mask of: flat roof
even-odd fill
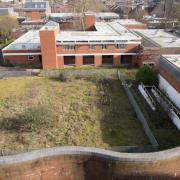
[[[164,57],[168,62],[172,64],[176,67],[180,69],[180,54],[176,54],[178,55],[162,55],[163,59]]]
[[[112,22],[96,22],[95,25],[96,31],[60,31],[60,32],[57,36],[57,41],[61,42],[70,41],[68,42],[85,41],[89,42],[106,41],[110,41],[108,42],[117,41],[127,42],[130,41],[140,41],[141,39],[142,38],[131,31],[130,31],[119,23],[114,21]]]
[[[35,50],[40,49],[40,44],[39,31],[37,30],[33,30],[29,31],[23,35],[19,38],[14,41],[3,49],[4,50]]]
[[[142,38],[119,23],[115,21],[111,22],[96,22],[95,25],[96,31],[60,31],[57,35],[55,40],[59,43],[75,43],[79,44],[85,42],[98,44],[99,43],[124,43],[132,41],[134,43],[141,43]],[[39,30],[31,30],[13,42],[3,49],[4,50],[31,50],[40,49],[40,45]],[[49,21],[48,23],[41,28],[41,30],[51,30],[55,28],[58,24],[52,21]]]
[[[163,29],[147,29],[143,30],[135,30],[140,33],[137,34],[139,34],[154,41],[157,44],[163,48],[168,48],[179,47],[180,49],[180,38],[179,38],[176,36],[170,33],[164,31],[166,30]]]

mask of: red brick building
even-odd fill
[[[51,21],[49,22],[38,31],[30,31],[3,49],[4,63],[7,64],[37,64],[42,62],[42,65],[44,69],[65,67],[63,66],[68,65],[79,66],[86,65],[90,65],[99,66],[108,64],[109,65],[118,66],[131,65],[136,64],[137,58],[139,54],[138,50],[141,43],[141,37],[130,31],[125,27],[121,25],[118,21],[106,22],[96,22],[94,14],[86,14],[85,19],[85,23],[86,31],[60,31],[59,24]]]
[[[58,23],[50,21],[39,30],[34,31],[30,31],[6,47],[2,50],[5,64],[19,65],[24,64],[38,65],[42,64],[44,69],[64,67],[68,65],[75,66],[91,65],[96,66],[106,65],[121,66],[128,66],[137,65],[141,66],[145,64],[155,65],[159,63],[160,55],[165,54],[180,54],[180,38],[161,29],[145,29],[146,26],[133,20],[124,20],[109,18],[107,21],[107,13],[86,13],[84,20],[85,31],[73,30],[65,31],[60,28]],[[69,15],[61,15],[55,17],[69,17]]]
[[[144,64],[150,64],[154,65],[158,64],[160,57],[160,55],[165,54],[163,55],[168,55],[180,54],[180,38],[179,38],[171,33],[167,32],[163,29],[136,29],[135,31],[138,35],[142,37],[141,49],[141,53],[139,56],[138,63],[141,67]]]

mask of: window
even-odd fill
[[[89,47],[89,49],[93,50],[95,48],[93,44],[90,44]]]
[[[28,60],[32,61],[33,59],[34,61],[34,56],[28,56]]]
[[[44,8],[44,4],[41,4],[41,8]]]
[[[127,44],[116,44],[116,48],[119,49],[126,49],[127,48]]]
[[[75,49],[75,45],[65,45],[64,48],[66,50],[74,50]]]
[[[107,49],[107,44],[102,44],[102,49]]]

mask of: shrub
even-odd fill
[[[147,65],[143,66],[145,67],[140,68],[136,74],[136,79],[138,82],[142,82],[145,85],[156,85],[156,87],[159,83],[157,73],[151,66]]]
[[[65,74],[64,73],[60,73],[59,76],[59,80],[62,82],[66,82],[67,80],[67,78]]]

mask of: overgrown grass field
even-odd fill
[[[120,83],[117,78],[117,69],[95,69],[79,70],[65,69],[67,70],[43,71],[40,77],[23,77],[3,79],[0,80],[0,149],[11,150],[19,150],[69,145],[82,146],[100,147],[104,148],[112,146],[141,145],[145,145],[149,143],[144,133],[140,123],[137,121],[136,116],[126,96]]]

